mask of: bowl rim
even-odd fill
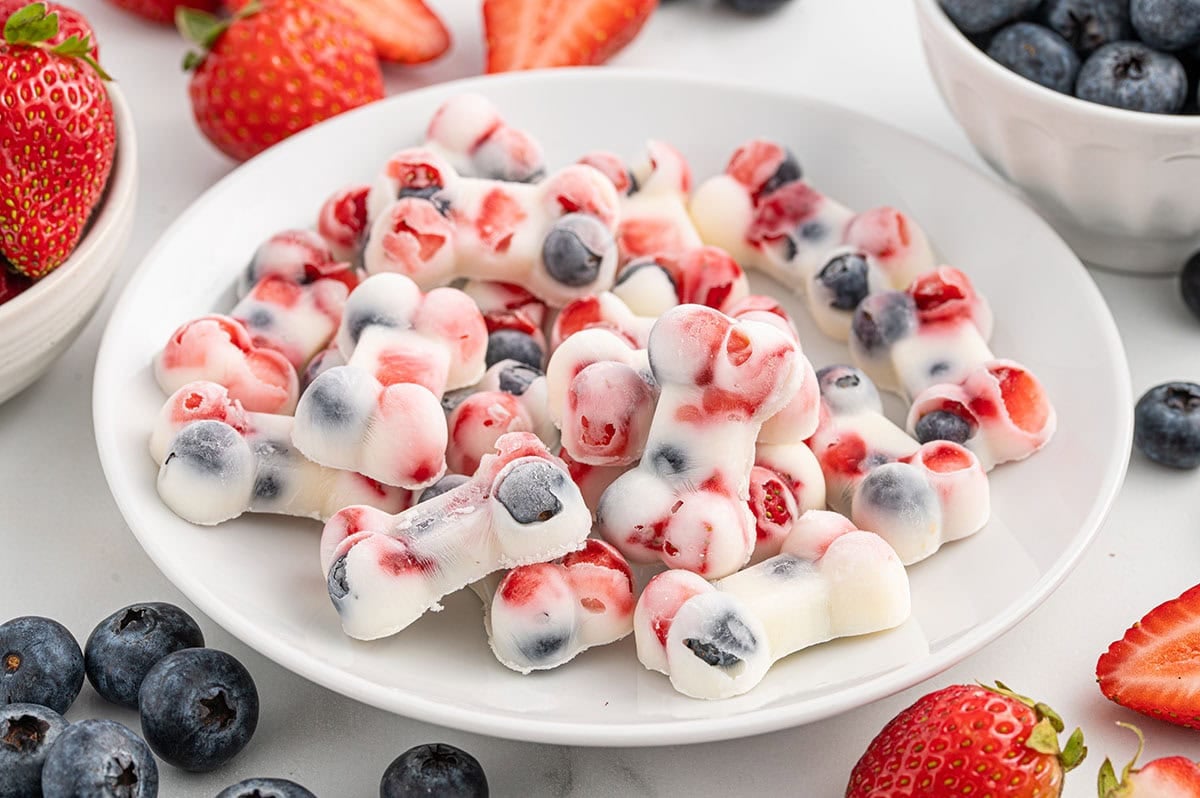
[[[6,302],[0,303],[0,323],[19,314],[42,296],[73,278],[75,273],[85,269],[95,254],[110,237],[116,234],[120,219],[132,198],[135,187],[137,142],[131,111],[120,88],[113,82],[105,82],[106,88],[113,106],[116,137],[116,145],[113,168],[102,196],[102,203],[89,228],[66,260],[48,274],[34,282],[29,288]]]
[[[966,52],[966,57],[981,66],[984,71],[1048,103],[1061,103],[1063,108],[1095,120],[1113,124],[1129,123],[1146,125],[1168,133],[1200,134],[1200,115],[1188,114],[1161,114],[1123,109],[1089,101],[1045,87],[1008,69],[989,57],[983,49],[975,45],[952,21],[941,6],[939,0],[914,0],[918,13],[938,31],[940,36],[961,53]],[[927,39],[924,33],[926,26],[921,26],[922,38]]]

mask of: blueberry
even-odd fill
[[[347,384],[336,371],[327,371],[316,378],[305,393],[314,421],[317,425],[341,427],[350,423],[356,416],[356,412],[347,395]]]
[[[451,413],[469,397],[476,392],[475,387],[468,387],[445,392],[440,401],[441,406],[444,412],[448,415]]]
[[[1188,260],[1181,274],[1181,294],[1186,305],[1196,317],[1200,320],[1200,251]]]
[[[570,632],[561,630],[555,632],[545,633],[535,638],[518,642],[518,650],[527,661],[532,663],[541,662],[559,653],[570,641]]]
[[[686,470],[688,466],[688,459],[685,452],[679,447],[669,444],[662,444],[651,454],[651,461],[657,474],[664,476],[669,476],[679,474]]]
[[[428,501],[469,482],[469,477],[458,474],[446,474],[434,483],[423,490],[417,500],[418,504]]]
[[[1034,23],[1018,22],[1003,29],[995,35],[987,51],[988,55],[1002,65],[1022,76],[1052,90],[1067,94],[1072,92],[1080,65],[1079,57],[1069,42],[1053,30]]]
[[[304,787],[290,780],[274,778],[250,778],[226,788],[219,793],[215,798],[317,798],[314,794]]]
[[[501,369],[498,375],[498,386],[501,391],[516,396],[520,396],[524,394],[535,380],[545,375],[541,369],[521,362],[512,362]]]
[[[485,358],[485,363],[488,368],[503,360],[514,360],[540,370],[545,354],[540,344],[528,333],[511,329],[499,329],[489,334]]]
[[[79,694],[84,679],[84,658],[77,641],[63,625],[46,617],[25,616],[12,619],[0,626],[0,704],[30,703],[43,705],[61,714],[66,712]]]
[[[859,253],[844,253],[834,257],[821,269],[816,278],[818,284],[824,287],[832,297],[829,303],[830,307],[845,311],[853,311],[868,294],[868,263],[866,257]]]
[[[128,606],[107,617],[94,628],[85,645],[84,659],[87,678],[99,694],[109,701],[136,709],[138,705],[138,690],[146,674],[155,663],[172,652],[186,648],[203,647],[204,639],[201,629],[189,614],[177,606],[167,603],[150,602]]]
[[[1183,108],[1189,92],[1186,73],[1180,61],[1176,57],[1158,52],[1138,42],[1118,42],[1105,45],[1094,52],[1084,63],[1079,72],[1076,85],[1076,95],[1082,99],[1118,108],[1153,113],[1177,113]]]
[[[187,424],[174,438],[166,462],[178,459],[199,474],[219,477],[228,473],[234,465],[233,454],[238,451],[238,445],[242,440],[241,434],[226,423],[213,419],[204,419]]]
[[[1136,447],[1151,460],[1170,467],[1188,469],[1200,467],[1200,385],[1184,382],[1173,382],[1156,386],[1143,395],[1136,405],[1134,441]]]
[[[327,587],[330,597],[336,600],[343,598],[350,592],[346,570],[347,554],[343,554],[331,565],[327,579]]]
[[[803,174],[802,169],[798,161],[790,150],[785,150],[785,157],[773,173],[763,184],[760,189],[760,194],[765,195],[769,194],[786,184],[800,180]]]
[[[851,413],[866,410],[878,409],[882,404],[877,388],[866,374],[853,366],[841,365],[831,365],[823,368],[817,372],[818,384],[823,401],[836,413]]]
[[[525,524],[548,521],[564,509],[555,492],[564,486],[564,475],[547,461],[537,460],[516,465],[505,477],[496,492],[496,498],[518,523]]]
[[[742,13],[759,14],[773,12],[787,4],[788,0],[724,0],[725,4],[735,11]]]
[[[1045,0],[1041,10],[1041,17],[1045,24],[1065,39],[1079,52],[1085,55],[1108,43],[1132,38],[1128,0]]]
[[[145,742],[124,725],[108,720],[88,719],[69,725],[58,737],[49,750],[42,773],[42,791],[49,798],[155,798],[158,793],[158,771],[156,762]]]
[[[542,261],[551,278],[566,286],[579,287],[588,285],[596,280],[606,259],[613,260],[616,256],[616,245],[611,232],[596,217],[581,213],[570,213],[557,220],[543,242]]]
[[[380,798],[417,798],[422,795],[431,798],[487,798],[489,791],[486,775],[477,759],[461,749],[445,743],[417,745],[397,757],[387,768],[380,782]]]
[[[936,492],[921,472],[902,463],[887,463],[878,466],[863,479],[855,498],[855,508],[857,512],[862,504],[875,508],[907,525],[919,526],[927,519],[936,517],[940,511],[939,502]]]
[[[915,331],[918,322],[915,302],[905,291],[887,291],[868,296],[857,307],[852,324],[852,335],[868,354],[889,349],[896,342],[911,335]]]
[[[44,706],[26,703],[14,703],[0,706],[0,798],[39,798],[43,795],[41,781],[43,766],[49,749],[68,724],[60,714]]]
[[[1139,38],[1146,44],[1158,50],[1169,51],[1181,50],[1200,43],[1200,0],[1130,0],[1130,11],[1132,24]]]
[[[1041,0],[939,0],[943,9],[960,30],[969,34],[974,34],[986,32],[1018,19],[1037,8]]]
[[[758,647],[758,642],[754,634],[742,619],[732,613],[727,614],[705,624],[703,637],[684,639],[684,644],[699,658],[709,665],[716,667],[730,667],[742,661],[746,655],[753,652]]]
[[[188,771],[210,771],[224,764],[242,750],[252,737],[258,722],[259,704],[257,689],[249,673],[239,661],[225,652],[205,648],[182,649],[166,656],[152,667],[143,680],[139,694],[139,709],[143,733],[154,752],[166,762]]]
[[[356,345],[365,329],[375,326],[393,328],[397,326],[397,321],[389,315],[380,312],[363,310],[355,313],[346,320],[347,328],[351,339]]]
[[[922,444],[937,440],[943,440],[963,444],[970,438],[972,430],[969,422],[957,414],[942,410],[936,410],[922,416],[917,422],[914,429],[917,440]]]

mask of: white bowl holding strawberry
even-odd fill
[[[0,74],[29,65],[40,79],[54,73],[56,84],[6,84],[3,92],[16,102],[0,102],[0,128],[12,131],[17,146],[0,166],[0,255],[5,260],[0,266],[0,403],[35,381],[70,345],[99,304],[115,272],[132,227],[136,189],[136,147],[131,113],[118,87],[102,79],[94,60],[97,52],[86,20],[76,12],[53,5],[30,11],[23,0],[0,0],[0,21],[5,23],[5,42],[0,44]],[[55,103],[58,91],[78,92],[79,102],[62,104],[62,114],[34,119],[23,98],[40,95],[39,88]]]

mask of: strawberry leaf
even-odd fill
[[[186,40],[208,50],[213,46],[218,38],[227,28],[229,23],[209,13],[196,9],[181,6],[176,8],[175,19],[176,27]]]
[[[4,40],[10,44],[38,44],[47,40],[57,34],[59,26],[58,14],[54,13],[47,14],[47,6],[41,2],[28,5],[11,15],[4,25]]]
[[[1025,744],[1029,748],[1037,752],[1058,757],[1061,752],[1058,739],[1058,735],[1049,719],[1043,719],[1033,727]]]
[[[78,57],[94,69],[102,80],[111,81],[111,77],[90,54],[93,47],[89,35],[85,35],[82,39],[77,35],[73,35],[51,49],[52,53],[68,57]]]
[[[1081,764],[1087,756],[1088,750],[1084,742],[1084,737],[1081,728],[1077,727],[1069,737],[1059,758],[1060,763],[1063,768],[1064,772],[1069,772]]]
[[[1039,702],[1033,706],[1039,719],[1044,718],[1049,719],[1057,732],[1061,732],[1065,730],[1065,725],[1060,715],[1047,705]]]
[[[1097,789],[1099,798],[1109,798],[1115,795],[1120,785],[1116,776],[1114,768],[1110,759],[1106,758],[1099,771],[1097,779]]]

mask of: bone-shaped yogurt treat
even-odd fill
[[[249,331],[239,321],[227,316],[211,314],[187,322],[174,331],[164,348],[155,358],[153,366],[157,382],[164,392],[170,394],[189,383],[197,381],[211,381],[224,386],[247,410],[268,413],[288,414],[294,411],[299,391],[299,380],[295,368],[285,355],[275,349],[255,344]]]
[[[440,288],[423,295],[413,282],[402,275],[382,274],[366,279],[349,297],[336,338],[340,352],[347,357],[347,365],[328,369],[313,380],[297,404],[294,443],[307,457],[326,466],[361,472],[387,484],[416,490],[433,482],[444,472],[447,429],[439,398],[446,390],[472,384],[482,376],[487,331],[476,305],[457,289]]]
[[[634,464],[640,459],[648,437],[658,398],[658,387],[651,372],[646,350],[633,348],[620,336],[604,329],[586,329],[571,336],[555,350],[547,369],[548,409],[550,417],[561,432],[562,447],[576,463],[601,466],[620,466]]]
[[[298,371],[304,369],[310,360],[329,344],[338,328],[349,289],[341,280],[321,278],[308,283],[297,283],[278,275],[264,276],[237,304],[230,315],[241,323],[251,335],[256,346],[264,346],[281,352]]]
[[[711,178],[697,188],[690,205],[691,216],[704,242],[724,248],[745,267],[759,269],[797,291],[804,292],[838,246],[846,245],[872,256],[887,284],[902,289],[919,273],[934,267],[933,254],[924,232],[908,215],[887,207],[856,213],[826,196],[802,179],[800,166],[792,154],[779,144],[763,140],[751,140],[734,152],[724,174]]]
[[[636,596],[630,567],[617,550],[603,541],[588,538],[583,548],[552,562],[521,566],[502,574],[492,574],[471,586],[484,602],[485,622],[490,646],[500,664],[522,673],[559,667],[589,648],[609,644],[628,636],[633,630],[633,616]]]
[[[754,520],[747,503],[756,436],[763,422],[784,407],[797,391],[803,372],[796,342],[774,326],[754,321],[739,321],[700,305],[682,305],[661,316],[651,333],[648,348],[650,367],[661,391],[640,466],[620,476],[603,494],[597,513],[599,532],[633,562],[662,562],[715,579],[733,572],[748,562],[754,547]]]
[[[622,264],[641,257],[678,253],[699,247],[702,243],[688,213],[688,197],[692,183],[690,166],[680,152],[665,142],[653,140],[647,142],[642,160],[632,167],[626,166],[620,157],[608,152],[588,153],[578,163],[592,165],[607,175],[621,195],[620,225],[616,235]]]
[[[321,559],[327,575],[329,593],[347,634],[357,639],[373,639],[394,634],[412,623],[427,611],[440,609],[441,598],[497,570],[553,560],[583,546],[591,527],[591,515],[563,465],[532,433],[511,433],[498,440],[497,453],[485,458],[469,481],[395,516],[362,505],[341,510],[326,523],[321,542]]]
[[[153,428],[150,447],[153,459],[160,465],[157,486],[161,498],[174,513],[193,523],[212,526],[237,517],[246,512],[282,514],[324,520],[348,505],[366,504],[385,512],[399,512],[411,504],[410,492],[382,485],[358,473],[325,468],[308,460],[291,445],[293,417],[249,412],[222,386],[209,382],[194,382],[179,389],[165,403]]]
[[[873,530],[890,543],[906,566],[933,555],[944,543],[970,536],[984,526],[990,514],[990,492],[986,474],[977,457],[965,447],[950,441],[917,442],[885,417],[877,389],[863,372],[849,366],[830,366],[818,372],[822,396],[821,423],[809,442],[825,476],[828,507],[852,519],[857,526]]]
[[[887,291],[866,297],[854,312],[850,348],[853,360],[880,388],[910,398],[933,384],[957,382],[977,366],[995,358],[986,342],[992,334],[993,318],[990,306],[961,271],[948,266],[941,266],[916,278],[906,291]]]
[[[912,612],[907,572],[892,548],[875,533],[855,529],[855,525],[835,513],[811,510],[799,519],[778,555],[711,584],[688,571],[672,570],[658,575],[646,586],[635,608],[634,629],[639,659],[646,668],[667,674],[674,689],[690,697],[713,700],[744,694],[757,685],[776,661],[796,652],[831,639],[881,631],[901,625]]]
[[[931,386],[914,397],[907,419],[907,430],[919,440],[948,440],[963,444],[976,455],[985,469],[989,470],[998,464],[1025,459],[1046,445],[1056,431],[1056,412],[1039,380],[1022,365],[1010,360],[990,360],[975,367],[956,383],[944,383]]]
[[[613,237],[619,213],[616,191],[610,181],[592,167],[576,164],[561,169],[535,185],[459,176],[446,161],[428,149],[408,149],[392,155],[368,196],[368,209],[372,221],[363,260],[368,273],[395,272],[409,276],[425,289],[462,277],[520,284],[552,306],[611,287],[617,263],[617,247]]]
[[[503,360],[490,367],[479,383],[453,402],[447,421],[449,438],[446,455],[447,465],[451,471],[462,474],[473,473],[484,456],[493,451],[500,437],[510,432],[532,432],[550,448],[556,446],[559,439],[558,432],[548,410],[548,382],[540,370],[514,360]]]
[[[425,146],[443,157],[462,175],[514,182],[534,182],[542,178],[546,171],[542,146],[529,133],[508,124],[489,100],[478,94],[464,93],[446,100],[434,114],[427,129]]]

